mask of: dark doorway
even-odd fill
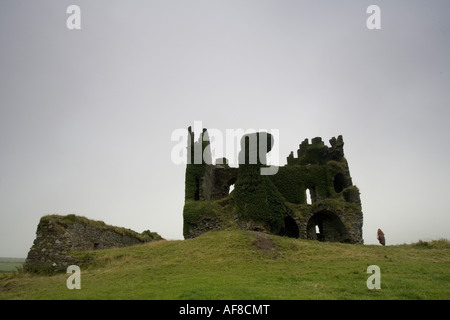
[[[334,213],[330,211],[324,210],[314,214],[309,220],[307,224],[307,238],[313,240],[325,241],[334,242],[348,242],[348,235],[345,227],[340,218]]]
[[[298,238],[299,236],[299,229],[297,224],[293,218],[291,216],[287,215],[284,219],[282,229],[281,227],[280,234],[281,236],[285,236],[293,238]]]

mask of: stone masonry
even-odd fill
[[[33,245],[28,254],[24,267],[25,271],[42,271],[65,270],[68,265],[74,264],[81,265],[87,261],[89,254],[80,254],[80,252],[88,252],[92,250],[97,250],[118,247],[130,246],[150,241],[162,239],[158,234],[146,231],[140,234],[128,229],[117,227],[109,226],[100,221],[91,220],[83,217],[72,215],[64,216],[52,215],[42,217],[37,228],[36,237]]]

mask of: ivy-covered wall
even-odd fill
[[[237,214],[239,219],[245,221],[251,221],[257,223],[261,223],[265,229],[273,233],[278,233],[282,227],[283,221],[287,211],[285,204],[286,201],[271,180],[265,175],[260,175],[260,165],[243,164],[239,166],[238,177],[235,188],[234,200]]]

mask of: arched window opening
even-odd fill
[[[307,189],[306,190],[306,204],[311,205],[312,203],[311,192],[309,188]]]
[[[346,189],[347,185],[345,184],[347,184],[345,176],[341,173],[337,173],[339,174],[336,174],[333,180],[333,184],[335,192],[338,193],[342,192],[345,187]]]
[[[307,239],[323,241],[338,242],[349,242],[348,233],[344,225],[338,215],[332,212],[326,210],[322,210],[322,211],[315,213],[309,220],[307,224]]]
[[[313,185],[308,185],[306,191],[306,204],[311,205],[316,202],[317,199],[315,186]]]

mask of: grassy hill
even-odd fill
[[[447,240],[443,240],[396,246],[355,245],[336,243],[327,243],[274,236],[255,232],[237,231],[208,232],[197,238],[181,241],[158,241],[130,247],[95,251],[90,251],[91,265],[81,267],[81,290],[70,290],[65,286],[69,274],[43,275],[29,274],[21,272],[0,275],[0,299],[450,299],[450,245]],[[368,265],[378,265],[381,270],[381,290],[369,290],[365,284],[369,276],[366,272]]]

